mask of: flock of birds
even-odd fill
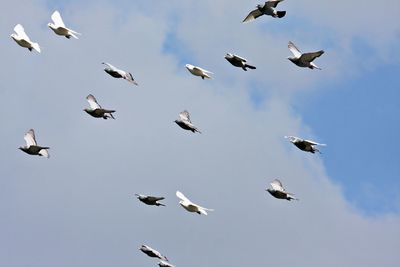
[[[312,69],[320,69],[313,61],[324,53],[324,50],[306,53],[301,53],[299,49],[295,46],[293,42],[289,41],[288,47],[294,56],[287,58],[299,67],[306,67]],[[278,11],[275,9],[282,0],[268,0],[263,5],[259,5],[246,16],[243,22],[250,22],[263,15],[267,15],[276,18],[281,18],[286,15],[286,11]],[[42,156],[49,158],[49,147],[37,145],[34,129],[30,129],[24,136],[27,145],[18,148],[28,154]],[[90,94],[86,97],[90,107],[83,109],[86,113],[95,118],[114,119],[115,110],[102,108],[98,103],[94,95]],[[57,35],[63,36],[69,39],[72,37],[78,39],[79,33],[71,29],[66,27],[58,11],[56,11],[50,16],[53,22],[48,24],[49,28],[53,30]],[[11,34],[11,38],[19,45],[32,51],[41,52],[39,44],[30,40],[22,25],[18,24],[14,28],[15,33]],[[325,146],[323,144],[293,136],[285,136],[289,141],[302,151],[313,153],[320,152],[317,146]],[[292,193],[288,193],[284,188],[280,180],[275,179],[270,183],[270,187],[265,190],[277,199],[298,200]],[[179,199],[179,203],[186,211],[206,215],[208,211],[214,211],[211,209],[205,208],[191,201],[180,191],[176,191],[176,195]],[[102,62],[105,66],[104,71],[115,78],[122,78],[135,85],[138,85],[131,73],[117,68],[110,64]],[[183,129],[195,133],[201,133],[201,131],[191,122],[189,111],[185,110],[179,113],[179,118],[174,122]],[[160,259],[158,265],[161,267],[173,267],[169,260],[158,251],[146,245],[142,245],[139,249],[148,256]],[[227,53],[224,58],[234,66],[241,68],[245,71],[248,69],[256,69],[256,67],[249,64],[245,58],[231,53]],[[189,64],[184,65],[190,73],[203,79],[207,78],[211,79],[213,73],[200,67]],[[165,198],[155,196],[139,194],[135,194],[138,199],[147,205],[156,206],[165,206],[161,201]]]

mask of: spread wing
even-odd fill
[[[281,182],[279,181],[281,180],[276,179],[274,180],[273,180],[270,184],[274,190],[281,191],[283,191],[284,193],[285,189],[283,187]]]
[[[293,42],[289,41],[288,46],[289,49],[296,58],[299,58],[302,54],[299,49],[295,46]]]
[[[200,67],[195,66],[193,69],[199,70],[199,71],[210,74],[215,74],[210,71],[204,69]]]
[[[182,120],[187,121],[191,123],[190,116],[189,112],[187,110],[183,110],[185,111],[182,111],[179,115],[181,119]]]
[[[248,61],[244,58],[234,54],[233,57],[244,62],[246,62]]]
[[[89,94],[86,98],[92,110],[93,108],[93,110],[98,109],[102,107],[97,103],[97,102],[96,98],[91,94]]]
[[[301,55],[301,60],[308,61],[306,62],[311,62],[316,58],[322,55],[324,52],[325,51],[321,50],[316,52],[305,53]]]
[[[279,3],[283,1],[284,0],[269,0],[271,1],[266,1],[265,4],[265,6],[275,8]]]
[[[30,129],[24,136],[24,138],[28,147],[33,145],[35,146],[37,145],[35,137],[35,134],[33,129]]]
[[[55,26],[57,27],[61,27],[65,28],[65,25],[61,17],[60,13],[56,10],[56,12],[55,10],[51,16],[52,21],[53,20]]]
[[[147,196],[147,199],[150,201],[157,201],[165,199],[164,197],[159,197],[151,196]]]
[[[115,71],[119,70],[118,69],[112,65],[108,63],[105,62],[101,63],[107,66],[111,69]]]
[[[263,15],[264,14],[257,9],[256,9],[252,11],[246,16],[246,18],[242,21],[245,22],[249,22],[254,20],[259,17]]]
[[[308,140],[303,140],[304,143],[311,145],[313,145],[326,146],[326,144],[321,144],[314,141]]]
[[[14,30],[20,38],[26,40],[26,41],[30,41],[30,39],[26,34],[22,25],[21,24],[17,24],[14,28]]]
[[[191,201],[187,198],[184,196],[184,194],[179,191],[177,191],[176,194],[177,197],[181,200],[185,202],[187,202],[191,203]]]

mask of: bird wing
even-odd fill
[[[51,20],[52,19],[56,27],[64,27],[65,29],[65,25],[61,17],[60,13],[56,10],[56,12],[55,10],[51,16]]]
[[[101,107],[97,102],[96,98],[91,94],[89,94],[86,98],[90,106],[93,110],[96,109],[102,108]]]
[[[47,149],[41,149],[39,152],[39,154],[47,158],[51,157],[50,156]]]
[[[306,62],[311,62],[316,58],[322,55],[324,52],[325,51],[321,50],[316,52],[305,53],[301,55],[301,60],[308,61]]]
[[[241,22],[249,22],[254,20],[259,17],[263,15],[263,13],[257,9],[256,9],[252,11],[245,17],[245,19]]]
[[[285,189],[283,187],[281,182],[279,181],[281,180],[276,179],[274,180],[273,180],[270,184],[274,190],[281,191],[283,191],[284,193]]]
[[[108,63],[105,62],[101,63],[107,66],[111,69],[115,71],[119,70],[114,66]]]
[[[233,57],[244,62],[246,62],[248,61],[244,58],[237,55],[233,54]]]
[[[215,74],[213,72],[206,70],[200,67],[195,66],[193,69],[199,70],[199,71],[210,74]]]
[[[284,0],[269,0],[271,1],[266,1],[265,4],[266,7],[270,7],[275,8],[279,3],[283,1]]]
[[[131,73],[127,72],[125,72],[124,78],[128,81],[136,85],[138,85],[138,84],[134,79]]]
[[[181,120],[190,122],[191,124],[190,116],[189,112],[186,110],[185,110],[181,112],[180,111],[179,115],[181,119]]]
[[[35,134],[33,129],[30,129],[24,136],[24,138],[28,147],[34,145],[36,146],[37,145],[35,137]]]
[[[180,199],[185,202],[192,203],[189,199],[184,196],[184,194],[179,191],[177,191],[176,194],[176,196]]]
[[[302,141],[304,140],[298,137],[292,136],[286,136],[284,137],[288,139],[292,142]]]
[[[14,28],[14,30],[20,38],[26,40],[26,41],[30,41],[30,39],[25,32],[23,26],[21,24],[17,24]]]
[[[314,141],[308,140],[303,140],[304,143],[311,145],[313,145],[326,146],[326,144],[321,144]]]
[[[164,197],[159,197],[151,196],[147,196],[147,199],[150,201],[157,201],[165,199]]]
[[[289,41],[288,46],[289,49],[295,57],[300,58],[298,57],[302,56],[302,54],[299,49],[295,46],[293,42]]]

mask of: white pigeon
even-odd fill
[[[316,64],[312,62],[315,59],[323,54],[324,52],[323,50],[315,51],[317,52],[301,53],[300,51],[294,44],[293,42],[289,41],[288,46],[289,50],[293,53],[293,57],[287,57],[288,59],[296,65],[300,67],[307,67],[311,69],[317,69],[322,70]]]
[[[197,127],[193,125],[190,119],[190,115],[188,111],[186,110],[185,110],[179,113],[179,115],[180,119],[173,121],[182,128],[186,130],[189,130],[193,132],[194,133],[196,132],[201,133],[201,132]]]
[[[207,211],[213,211],[213,209],[210,209],[202,207],[192,202],[187,198],[179,191],[178,192],[177,190],[176,195],[180,200],[179,204],[185,209],[190,212],[195,212],[199,214],[202,214],[207,215]]]
[[[271,1],[266,1],[263,6],[260,4],[256,6],[256,9],[252,10],[246,17],[243,21],[244,22],[250,22],[263,15],[267,15],[271,16],[275,18],[281,18],[285,16],[286,15],[286,11],[278,11],[274,9],[279,3],[283,1],[284,0],[269,0]]]
[[[33,129],[31,129],[24,135],[24,139],[26,142],[26,146],[20,147],[18,148],[21,150],[30,155],[34,155],[43,156],[47,158],[49,158],[49,154],[48,151],[49,147],[46,147],[38,146],[36,141],[35,134]]]
[[[175,266],[166,261],[162,260],[160,260],[158,264],[159,266],[160,267],[175,267]]]
[[[211,79],[212,77],[209,75],[214,73],[204,69],[197,66],[194,66],[190,64],[186,64],[185,66],[188,70],[191,73],[196,76],[200,76],[202,79],[207,78]]]
[[[115,78],[122,78],[135,85],[139,85],[138,84],[134,79],[131,73],[125,71],[117,68],[110,64],[105,62],[101,63],[107,66],[106,67],[104,70],[104,71],[110,75]]]
[[[310,140],[306,140],[298,137],[292,136],[285,136],[285,138],[290,139],[288,140],[301,150],[304,151],[313,153],[317,152],[322,153],[315,147],[318,146],[326,146],[326,144],[321,144]]]
[[[40,53],[41,51],[39,44],[32,41],[30,39],[25,32],[23,27],[21,24],[17,24],[14,28],[15,33],[13,33],[11,34],[11,38],[18,44],[22,47],[30,49],[28,50],[30,51],[34,50],[33,49]]]
[[[276,198],[281,199],[285,199],[289,201],[292,200],[300,200],[296,198],[295,198],[293,194],[286,192],[286,191],[283,187],[281,182],[277,178],[270,183],[270,184],[272,188],[267,188],[266,191],[267,191],[273,196]]]
[[[48,26],[58,35],[64,36],[69,39],[70,39],[71,36],[75,38],[76,39],[78,39],[79,38],[75,35],[79,35],[81,34],[77,32],[66,27],[61,17],[60,13],[57,10],[53,12],[53,13],[51,16],[53,23],[48,23]]]

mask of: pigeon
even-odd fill
[[[193,125],[190,119],[190,115],[188,111],[186,110],[185,110],[179,113],[179,115],[180,119],[175,120],[174,122],[179,125],[183,129],[192,131],[194,133],[196,132],[201,133],[201,132],[198,128]]]
[[[200,76],[203,79],[207,78],[211,79],[213,78],[209,75],[214,73],[196,66],[194,66],[190,64],[186,64],[185,66],[188,70],[191,73],[196,76]]]
[[[139,249],[144,253],[150,257],[154,257],[164,261],[168,261],[168,259],[159,252],[156,250],[146,245],[142,245]]]
[[[103,62],[102,64],[106,65],[106,68],[103,70],[110,75],[115,78],[122,78],[135,85],[139,85],[138,84],[134,79],[131,73],[121,70],[108,63]]]
[[[166,261],[162,260],[160,260],[158,264],[160,267],[175,267],[175,266]]]
[[[40,47],[38,43],[32,42],[25,32],[23,27],[21,24],[17,24],[14,28],[15,33],[13,33],[11,34],[11,38],[19,45],[22,47],[30,49],[28,50],[30,51],[34,50],[33,49],[40,53],[41,51]]]
[[[322,153],[314,146],[326,146],[326,144],[323,144],[317,143],[313,141],[302,139],[298,137],[292,136],[285,136],[285,138],[290,139],[288,140],[301,150],[304,151],[313,153],[317,152]]]
[[[166,198],[163,197],[159,197],[144,195],[139,194],[135,194],[140,201],[148,205],[162,206],[166,206],[164,204],[157,202]]]
[[[246,17],[243,21],[244,22],[250,22],[263,15],[269,15],[275,18],[281,18],[285,16],[286,15],[286,11],[278,11],[274,9],[279,3],[283,1],[284,0],[272,0],[264,2],[264,5],[260,4],[256,6],[256,9],[252,10]]]
[[[26,142],[26,146],[22,147],[19,147],[19,149],[30,155],[34,155],[43,156],[47,158],[49,158],[50,157],[48,151],[49,147],[46,147],[38,146],[35,138],[35,134],[33,129],[30,129],[24,136],[24,138]]]
[[[77,32],[70,29],[66,27],[61,17],[60,13],[57,10],[53,12],[53,13],[51,16],[53,23],[48,23],[49,28],[50,28],[58,35],[64,36],[68,39],[72,38],[71,37],[71,36],[75,38],[76,39],[80,39],[75,35],[79,35],[81,34]]]
[[[311,69],[317,69],[322,70],[318,66],[313,63],[312,61],[323,54],[325,52],[322,50],[314,52],[305,53],[301,53],[299,49],[295,46],[293,42],[289,41],[288,46],[289,50],[291,51],[294,56],[292,57],[287,57],[288,59],[296,65],[300,67],[307,67]]]
[[[115,119],[113,115],[111,114],[115,112],[115,110],[111,110],[103,109],[97,102],[96,98],[91,94],[89,94],[86,98],[90,106],[90,108],[87,108],[83,110],[93,117],[98,118],[108,119],[109,118]]]
[[[234,66],[242,68],[245,71],[247,71],[247,68],[254,69],[256,69],[256,67],[248,64],[246,63],[247,61],[246,59],[237,55],[231,53],[227,53],[225,56],[225,59],[231,63]]]
[[[213,211],[213,209],[210,209],[202,207],[192,202],[187,198],[179,191],[178,192],[177,190],[176,195],[180,200],[179,204],[185,209],[190,212],[195,212],[199,214],[202,214],[207,215],[207,211]]]
[[[296,198],[295,198],[293,194],[286,192],[282,185],[282,184],[278,179],[274,179],[270,184],[272,188],[267,188],[266,191],[267,191],[273,196],[276,198],[281,199],[285,199],[289,201],[294,200],[300,200]]]

